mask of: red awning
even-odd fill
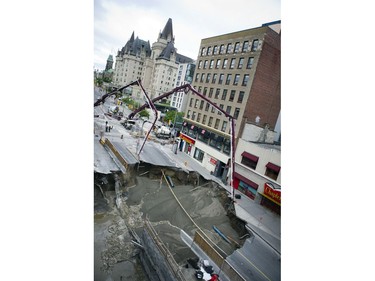
[[[244,151],[241,155],[242,156],[249,159],[250,160],[256,163],[258,162],[259,157],[256,156]]]
[[[241,175],[236,172],[234,172],[233,176],[238,179],[242,181],[250,186],[254,189],[257,190],[258,188],[258,184],[256,184],[256,183]]]
[[[270,162],[267,162],[269,163],[265,166],[268,168],[276,172],[279,172],[281,168],[281,167],[274,164]]]
[[[180,133],[180,137],[183,141],[184,140],[190,144],[195,144],[195,140],[194,140],[188,136],[182,133]]]

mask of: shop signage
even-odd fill
[[[217,161],[216,159],[212,158],[210,158],[210,162],[211,164],[216,165]]]
[[[281,190],[277,190],[273,188],[269,185],[266,182],[264,185],[264,194],[275,201],[276,202],[280,205],[281,205]]]
[[[182,133],[181,132],[179,137],[183,140],[190,144],[195,144],[195,140],[194,140],[191,138]]]

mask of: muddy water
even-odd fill
[[[186,259],[194,255],[186,245],[180,240],[180,229],[184,230],[187,234],[193,237],[197,228],[191,220],[182,209],[177,202],[171,191],[164,181],[160,186],[160,180],[143,177],[137,177],[138,184],[129,190],[126,204],[131,208],[137,211],[138,216],[143,218],[147,215],[148,218],[153,224],[160,237],[175,257],[176,262],[182,265],[186,263]],[[227,243],[212,229],[214,225],[227,236],[239,241],[239,235],[232,227],[222,202],[226,193],[209,185],[196,188],[191,185],[176,184],[172,190],[187,212],[199,227],[214,242],[228,255],[234,251],[234,246]],[[138,220],[140,226],[142,220]]]

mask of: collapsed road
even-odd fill
[[[95,157],[94,165],[95,177],[94,187],[95,201],[94,209],[95,253],[94,262],[95,280],[196,280],[193,269],[186,267],[186,261],[192,257],[203,257],[203,253],[191,248],[193,236],[202,231],[204,238],[217,245],[214,250],[218,252],[235,266],[234,270],[242,275],[237,279],[226,279],[222,274],[219,280],[280,280],[280,254],[278,248],[269,247],[257,233],[262,233],[255,226],[263,226],[258,222],[251,227],[257,231],[253,234],[233,213],[237,212],[228,202],[228,191],[221,187],[222,183],[204,170],[197,168],[193,159],[184,160],[183,153],[173,154],[171,145],[151,137],[151,141],[146,142],[143,152],[137,158],[137,153],[141,140],[135,136],[142,127],[136,125],[136,130],[126,131],[119,121],[105,117],[101,107],[95,107],[94,145]],[[155,245],[163,244],[158,248],[165,250],[164,255],[173,259],[168,268],[173,269],[178,276],[182,272],[184,277],[171,279],[161,279],[157,276],[165,273],[158,264],[147,262],[146,252],[153,252],[157,248],[147,245],[149,238],[145,233],[146,228],[153,235]],[[119,155],[126,158],[131,165],[125,168],[118,159]],[[162,177],[162,170],[169,176],[175,187],[170,188],[166,179]],[[114,128],[104,136],[103,130],[107,121]],[[231,243],[226,242],[215,229],[219,230]],[[111,143],[113,151],[108,148]],[[242,249],[235,250],[238,246]],[[212,201],[207,201],[210,197]]]
[[[194,276],[195,270],[186,269],[187,260],[196,257],[193,251],[180,239],[180,230],[185,231],[189,236],[194,236],[196,227],[180,206],[174,196],[178,198],[185,210],[195,222],[217,245],[224,255],[230,255],[238,246],[234,243],[229,243],[224,240],[214,231],[213,225],[239,244],[244,242],[239,238],[244,234],[233,228],[233,221],[228,216],[225,208],[228,203],[226,192],[213,183],[201,179],[201,186],[193,186],[196,179],[196,173],[188,174],[181,170],[144,164],[136,172],[127,174],[118,173],[105,174],[95,173],[94,183],[95,199],[94,209],[95,251],[94,263],[95,280],[147,280],[158,280],[156,276],[147,276],[146,271],[139,258],[139,254],[142,249],[138,244],[132,232],[141,236],[146,217],[183,272],[186,280],[196,280]],[[166,182],[162,180],[162,170],[171,178],[174,184],[173,195]],[[148,274],[154,274],[149,269]]]

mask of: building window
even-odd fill
[[[197,118],[197,120],[195,121],[200,122],[201,117],[201,113],[198,113]]]
[[[191,111],[189,110],[188,109],[187,116],[185,117],[190,118]]]
[[[230,69],[233,69],[235,65],[235,60],[237,59],[233,58],[231,60]]]
[[[230,83],[230,82],[232,74],[227,74],[226,83],[224,84],[229,85]]]
[[[270,178],[276,181],[280,171],[280,166],[278,166],[270,162],[268,162],[268,164],[266,166],[266,170],[265,175]]]
[[[198,106],[198,104],[199,100],[197,98],[195,102],[194,108],[197,108]]]
[[[220,121],[221,120],[217,118],[215,122],[214,128],[217,129],[218,129]]]
[[[217,59],[215,68],[218,69],[220,67],[221,59]]]
[[[204,87],[203,94],[205,97],[207,92],[207,87]]]
[[[233,85],[238,85],[239,80],[240,76],[240,74],[236,74],[234,80]]]
[[[224,59],[223,62],[222,70],[223,69],[225,69],[228,61],[228,59]]]
[[[202,86],[199,86],[198,88],[198,92],[201,93]],[[193,94],[194,94],[194,93],[193,92]]]
[[[211,78],[211,73],[209,73],[207,74],[206,83],[209,83]]]
[[[205,47],[202,47],[201,52],[201,56],[204,56],[205,52]]]
[[[211,113],[215,113],[215,109],[217,109],[213,106],[212,105],[211,112]],[[217,104],[215,103],[214,103],[215,105]]]
[[[251,51],[256,51],[258,47],[259,41],[260,40],[257,39],[253,40],[252,44]]]
[[[209,117],[208,125],[209,127],[212,126],[213,117]]]
[[[214,56],[215,55],[218,54],[218,47],[219,46],[215,45],[213,51]]]
[[[221,131],[225,132],[227,125],[227,121],[223,121]]]
[[[220,88],[217,88],[216,91],[215,95],[215,99],[218,99],[220,94]]]
[[[247,86],[249,79],[249,74],[245,74],[243,79],[242,86]]]
[[[235,44],[234,51],[236,53],[238,53],[240,49],[240,42],[236,42]]]
[[[207,56],[211,55],[211,49],[212,49],[210,45],[207,49]]]
[[[210,65],[209,68],[212,69],[214,64],[214,60],[213,59],[210,61]]]
[[[235,108],[235,111],[233,117],[235,119],[237,119],[239,115],[240,109],[241,108]]]
[[[238,68],[237,66],[238,69],[242,69],[244,60],[243,56],[242,58],[239,59]]]
[[[214,88],[210,88],[209,94],[209,98],[211,98],[212,97]]]
[[[255,170],[259,159],[260,158],[256,156],[247,152],[244,152],[241,154],[242,158],[241,163],[246,166],[254,170]]]
[[[241,91],[240,90],[238,100],[237,101],[238,103],[242,103],[244,95],[244,93],[245,92]]]
[[[231,111],[231,106],[227,106],[226,113],[230,115]]]
[[[201,60],[200,59],[198,66],[198,68],[199,70],[202,66],[203,61]]]
[[[231,103],[234,99],[235,95],[235,90],[231,90],[230,97],[229,96],[229,100]]]
[[[220,54],[224,54],[225,48],[224,44],[220,45]]]
[[[205,74],[203,72],[201,75],[201,78],[200,82],[203,82],[205,77]]]
[[[232,50],[232,43],[228,43],[226,52],[227,54],[231,52]]]
[[[248,50],[249,42],[250,41],[244,41],[243,45],[242,52],[246,52]]]
[[[223,111],[224,105],[222,104],[220,104],[219,108],[220,106],[220,110],[221,108]],[[220,111],[218,111],[218,115],[221,115],[223,113]]]
[[[207,102],[206,104],[205,111],[208,111],[209,110],[210,104]]]
[[[208,65],[208,60],[205,60],[203,68],[206,69]]]
[[[221,100],[225,100],[227,95],[227,89],[224,89],[223,91]]]
[[[220,74],[218,84],[222,84],[223,82],[224,74]]]
[[[251,69],[253,64],[254,58],[253,57],[249,57],[248,60],[247,65],[247,69]]]
[[[195,78],[195,82],[198,82],[199,78],[199,73],[197,73]]]
[[[205,124],[206,123],[207,115],[203,115],[202,124]]]
[[[205,100],[201,100],[199,109],[202,110],[203,109],[204,101]]]
[[[212,82],[213,84],[216,83],[217,75],[215,72],[213,75]]]
[[[219,136],[215,134],[211,133],[210,136],[210,140],[209,144],[212,148],[213,147],[218,150],[221,150],[223,143],[224,138],[221,136]]]
[[[202,162],[204,156],[204,152],[201,150],[197,148],[195,148],[194,157],[193,155],[194,159],[195,159],[201,162]]]
[[[192,107],[193,99],[192,97],[190,100],[189,107]]]
[[[195,110],[194,112],[193,110],[192,116],[192,120],[195,120],[196,114]]]

